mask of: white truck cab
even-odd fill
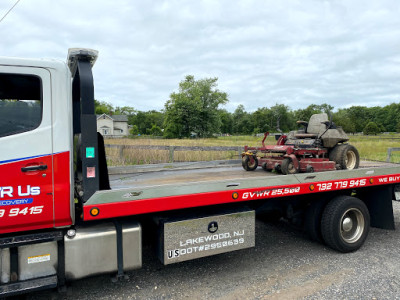
[[[16,231],[67,226],[73,224],[73,174],[72,157],[73,153],[72,126],[72,116],[71,73],[66,63],[54,60],[44,60],[0,58],[0,142],[1,146],[0,157],[0,170],[4,177],[1,183],[0,200],[3,204],[0,213],[4,215],[0,226],[0,233]],[[6,205],[7,201],[11,201],[21,205]]]

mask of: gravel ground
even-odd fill
[[[364,246],[356,252],[347,254],[338,253],[325,246],[308,240],[304,233],[298,231],[283,222],[276,224],[268,224],[257,220],[256,229],[256,247],[187,262],[164,266],[156,259],[153,249],[145,247],[143,253],[143,268],[129,273],[129,280],[112,283],[109,276],[99,276],[72,282],[65,294],[59,294],[54,291],[39,292],[28,296],[28,299],[195,299],[400,299],[400,230],[392,231],[372,228]],[[398,228],[400,221],[400,203],[394,202],[395,221]]]

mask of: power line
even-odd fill
[[[14,8],[20,1],[21,0],[17,0],[16,2],[6,13],[0,20],[0,24],[5,18]]]

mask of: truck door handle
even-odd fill
[[[34,165],[32,166],[22,167],[21,170],[22,172],[37,171],[41,170],[45,170],[47,169],[47,165]]]

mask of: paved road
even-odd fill
[[[168,266],[162,266],[155,257],[153,249],[146,247],[143,252],[144,258],[142,269],[129,273],[129,280],[116,283],[112,283],[109,276],[98,276],[73,282],[66,293],[61,295],[48,291],[30,295],[29,299],[176,299],[400,299],[400,230],[395,231],[371,229],[369,237],[363,247],[355,253],[344,254],[338,253],[322,245],[308,240],[304,233],[298,231],[284,223],[272,224],[257,221],[256,230],[256,247],[248,249]],[[400,203],[394,202],[395,219],[397,227],[400,228]]]

